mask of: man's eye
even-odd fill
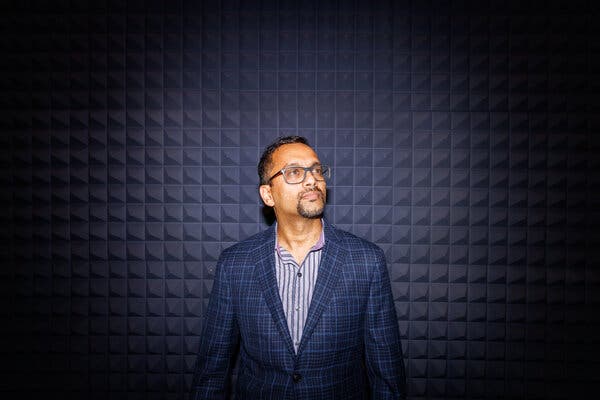
[[[303,169],[297,168],[287,169],[287,175],[291,177],[299,176],[303,171]]]
[[[322,174],[322,169],[319,165],[319,167],[314,167],[312,170],[313,173],[320,175]]]

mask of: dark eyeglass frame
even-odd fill
[[[305,167],[293,165],[285,167],[280,170],[270,177],[268,180],[269,183],[275,178],[281,174],[286,183],[291,185],[296,184],[300,184],[304,182],[306,178],[308,170],[310,171],[316,181],[324,181],[330,178],[331,170],[329,166],[320,164],[315,164],[309,167]],[[297,182],[288,182],[285,175],[285,171],[292,169],[300,169],[304,170],[304,174],[301,180]],[[319,175],[323,178],[321,179],[318,178],[313,171],[315,170],[313,169],[321,167],[322,173]]]

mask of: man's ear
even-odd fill
[[[273,197],[271,191],[271,186],[269,185],[260,185],[259,188],[259,192],[262,199],[266,206],[273,207],[274,205]]]

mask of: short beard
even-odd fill
[[[317,219],[322,217],[324,210],[325,203],[326,199],[325,195],[320,189],[315,187],[315,188],[308,191],[303,192],[299,197],[297,205],[297,210],[300,215],[305,218],[310,219]],[[301,197],[309,191],[315,191],[319,193],[322,200],[322,206],[316,209],[310,210],[304,207]]]

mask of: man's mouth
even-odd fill
[[[302,194],[301,197],[301,199],[310,201],[314,201],[322,198],[322,196],[321,192],[317,189],[315,190],[311,190]]]

